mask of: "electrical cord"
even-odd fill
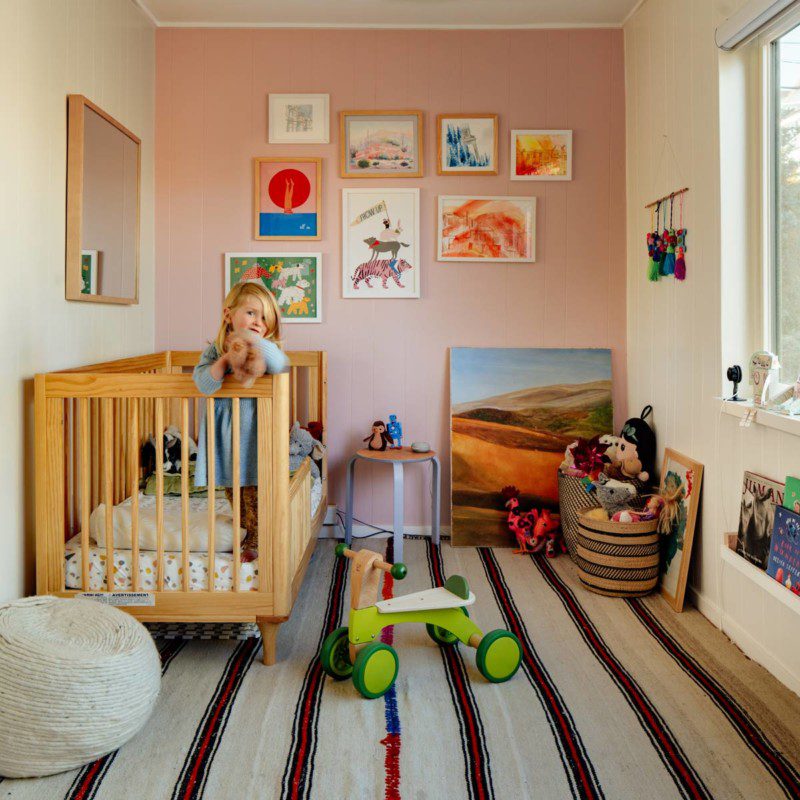
[[[379,534],[382,533],[393,535],[393,531],[376,526],[354,517],[353,518],[354,521],[371,528],[375,528],[374,533],[358,535],[353,534],[351,539],[359,539],[370,538]],[[343,529],[345,526],[344,514],[337,508],[336,515]]]

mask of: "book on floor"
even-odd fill
[[[782,506],[776,508],[768,564],[767,573],[776,580],[795,593],[800,595],[800,516],[787,508]]]
[[[740,555],[760,569],[766,570],[767,566],[776,507],[781,506],[784,500],[784,484],[747,470],[744,474],[736,550]]]

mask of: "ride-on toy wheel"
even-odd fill
[[[348,629],[345,625],[335,630],[325,638],[320,654],[320,659],[323,670],[330,676],[336,680],[343,680],[351,676],[353,672],[353,665],[350,660],[349,649]]]
[[[486,634],[481,640],[477,648],[476,661],[478,669],[487,680],[494,683],[504,682],[512,678],[520,666],[522,654],[521,646],[516,636],[508,631],[501,629],[496,629]]]
[[[444,646],[452,645],[458,643],[458,637],[449,631],[437,625],[426,623],[426,630],[429,636],[438,644]],[[469,618],[469,613],[467,607],[461,607],[462,612]]]
[[[364,647],[357,655],[353,669],[353,682],[358,691],[367,699],[373,699],[383,696],[394,684],[398,671],[399,664],[397,654],[392,647],[384,643],[371,643]]]

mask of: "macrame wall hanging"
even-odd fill
[[[645,208],[649,208],[651,216],[649,232],[646,237],[648,256],[648,280],[657,281],[662,277],[673,276],[677,280],[685,280],[686,274],[687,229],[684,227],[683,218],[684,194],[690,190],[686,187],[649,203]],[[678,228],[674,227],[674,209],[676,197],[679,205],[678,213],[679,217]]]

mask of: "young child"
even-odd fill
[[[225,298],[221,325],[216,338],[205,350],[193,374],[194,382],[203,394],[211,395],[220,389],[225,375],[230,371],[229,358],[226,352],[226,338],[233,333],[248,337],[263,359],[268,373],[281,373],[288,367],[288,359],[279,346],[280,336],[280,312],[274,296],[259,283],[246,282],[235,285]],[[240,399],[240,494],[241,526],[247,531],[242,546],[242,560],[248,562],[257,559],[258,525],[257,492],[258,475],[257,466],[257,407],[255,398]],[[230,399],[222,398],[214,403],[215,453],[215,481],[217,486],[223,486],[229,501],[233,502],[232,479],[232,405]],[[205,486],[207,481],[206,428],[207,421],[204,415],[200,426],[195,482],[196,486]]]

